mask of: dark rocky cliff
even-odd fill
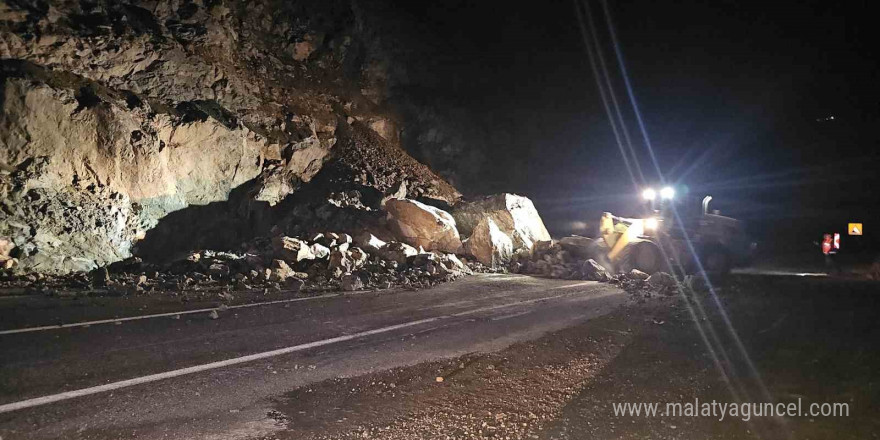
[[[140,240],[167,218],[178,219],[162,242],[181,240],[199,244],[211,239],[228,246],[252,232],[256,221],[312,180],[334,156],[337,144],[355,144],[363,150],[400,148],[403,125],[399,110],[411,101],[390,102],[388,90],[407,74],[393,38],[375,29],[393,22],[393,16],[382,15],[383,2],[261,0],[246,2],[214,0],[97,1],[75,0],[41,1],[1,0],[0,5],[0,106],[0,166],[0,236],[14,243],[20,270],[47,272],[85,270],[130,256]],[[395,169],[361,170],[354,179],[383,191],[399,181],[406,181],[412,194],[451,205],[461,196],[453,187],[401,151],[402,159],[381,162]]]

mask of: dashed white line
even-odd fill
[[[128,317],[106,319],[64,324],[13,329],[0,331],[0,335],[3,335],[62,329],[112,323],[174,316],[181,315],[204,313],[208,313],[219,308],[215,307],[213,308],[208,308],[153,314]],[[226,310],[296,302],[340,296],[342,294],[336,293],[316,296],[290,299],[226,306]]]

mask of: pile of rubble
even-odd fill
[[[6,276],[3,285],[38,286],[58,289],[97,289],[121,295],[158,291],[186,292],[270,290],[279,291],[369,290],[395,287],[421,288],[452,280],[473,272],[507,272],[533,274],[555,278],[611,281],[621,279],[588,257],[592,240],[581,237],[567,237],[557,242],[552,241],[532,202],[527,198],[511,194],[501,194],[458,203],[448,211],[421,201],[407,198],[406,184],[389,188],[389,193],[370,208],[344,207],[361,220],[348,229],[358,231],[354,236],[343,232],[305,233],[294,228],[275,227],[271,236],[251,239],[232,251],[201,250],[185,253],[164,263],[155,263],[132,257],[82,274]],[[340,223],[330,216],[319,215],[316,219],[331,225]],[[649,279],[648,275],[634,271],[628,278],[639,280]]]
[[[305,233],[289,228],[275,227],[271,236],[251,239],[232,251],[202,250],[189,252],[162,264],[131,257],[96,269],[85,274],[5,276],[4,285],[39,285],[59,289],[100,289],[122,295],[158,291],[186,292],[190,291],[271,289],[287,291],[356,290],[389,288],[395,286],[421,288],[452,280],[469,273],[506,271],[506,264],[515,252],[527,252],[550,237],[532,204],[527,198],[508,194],[486,197],[474,202],[463,202],[451,212],[421,201],[406,198],[406,186],[400,186],[368,211],[370,222],[363,221],[350,229],[357,234],[337,232]],[[360,210],[346,207],[359,218],[368,219]],[[331,216],[322,219],[330,225],[336,223]],[[463,240],[461,231],[468,235]]]
[[[615,274],[611,271],[590,257],[592,252],[593,240],[583,237],[566,237],[559,241],[538,241],[530,252],[521,250],[514,254],[508,266],[510,272],[545,276],[551,278],[589,280],[594,281],[610,281]]]
[[[243,245],[244,252],[197,251],[169,263],[159,265],[146,262],[134,257],[85,273],[56,276],[34,274],[6,279],[6,283],[37,284],[51,292],[58,289],[96,289],[119,295],[126,295],[157,291],[180,292],[219,291],[223,292],[268,289],[285,292],[339,290],[348,291],[386,289],[396,286],[421,288],[452,280],[473,272],[467,264],[451,253],[428,252],[397,241],[385,242],[369,233],[363,233],[356,239],[346,233],[317,233],[306,238],[282,236],[257,239]]]
[[[615,273],[588,256],[593,252],[594,240],[584,237],[572,236],[556,241],[538,241],[531,252],[524,250],[517,251],[511,259],[507,269],[512,273],[530,274],[559,279],[584,280],[614,283],[631,294],[642,297],[649,297],[655,294],[662,295],[673,295],[679,287],[675,277],[665,272],[650,274],[634,269],[624,273]],[[695,277],[686,277],[683,281],[684,287],[701,291],[705,286]]]

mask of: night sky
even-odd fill
[[[851,2],[843,6],[830,2],[634,2],[610,2],[611,13],[633,88],[661,169],[667,178],[696,195],[712,193],[722,211],[749,221],[762,232],[771,229],[814,231],[848,220],[867,222],[878,215],[878,136],[876,128],[880,113],[877,57],[872,43],[877,37],[867,2]],[[450,2],[401,7],[427,42],[432,40],[431,62],[411,71],[412,79],[459,98],[470,108],[488,116],[478,122],[499,134],[499,142],[487,142],[484,169],[476,192],[514,191],[534,197],[552,229],[562,230],[569,220],[589,220],[602,210],[629,213],[637,198],[602,106],[572,2]],[[589,2],[605,59],[643,170],[654,183],[658,180],[637,128],[607,30],[600,1]]]

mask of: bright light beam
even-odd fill
[[[606,88],[611,99],[612,106],[614,110],[628,151],[631,156],[632,163],[636,170],[640,179],[639,184],[644,184],[646,180],[637,155],[633,146],[624,117],[620,109],[605,60],[600,42],[597,34],[592,12],[589,3],[585,2],[583,5],[593,42],[594,46],[594,52],[598,58],[599,64],[606,84]]]
[[[620,69],[636,118],[637,122],[647,149],[657,172],[661,182],[665,184],[665,178],[661,170],[653,149],[636,101],[631,83],[628,76],[620,47],[610,14],[610,10],[606,0],[602,0],[603,9]],[[719,310],[725,325],[735,342],[737,348],[743,357],[751,373],[756,380],[765,398],[769,401],[773,401],[761,377],[737,333],[729,319],[723,306],[718,298],[714,288],[709,281],[704,269],[696,256],[696,252],[688,235],[682,226],[682,231],[689,250],[697,263],[700,274],[707,282],[711,295]],[[672,206],[673,213],[678,223],[682,225],[680,217],[676,208]]]
[[[625,165],[633,183],[634,188],[638,189],[639,185],[637,181],[621,139],[621,135],[611,111],[608,98],[600,77],[601,76],[597,65],[593,47],[590,43],[590,39],[588,34],[581,9],[580,0],[574,0],[577,18],[589,59],[596,83],[605,111],[608,116],[610,125]]]

